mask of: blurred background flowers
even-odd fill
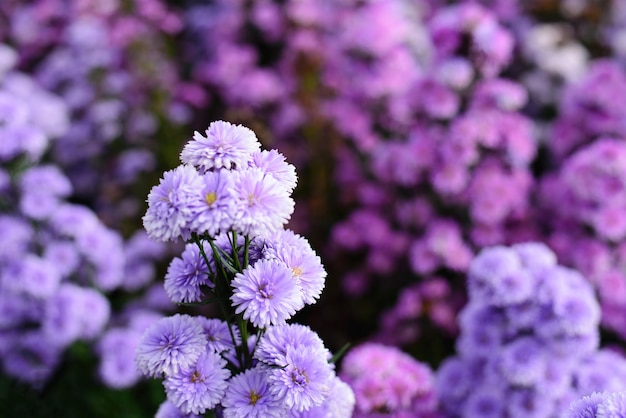
[[[277,149],[297,168],[296,207],[288,227],[309,239],[327,269],[326,285],[318,302],[299,311],[293,320],[313,328],[333,353],[349,342],[354,347],[338,365],[339,376],[356,392],[355,416],[554,417],[571,401],[595,390],[623,390],[626,380],[613,381],[601,374],[608,364],[621,364],[626,343],[626,3],[619,0],[12,0],[1,1],[0,12],[0,416],[153,417],[164,398],[162,385],[142,377],[135,364],[135,350],[144,331],[159,319],[175,313],[217,316],[212,306],[195,308],[172,304],[163,285],[170,262],[185,246],[151,241],[142,224],[148,193],[162,173],[177,166],[185,142],[217,119],[252,128],[265,149]],[[487,349],[499,353],[497,366],[483,362]],[[407,391],[384,392],[390,381]],[[398,371],[413,370],[413,380],[404,381]],[[538,397],[548,384],[552,398]],[[464,384],[478,389],[469,398]],[[504,412],[503,399],[514,400]]]

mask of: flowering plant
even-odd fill
[[[316,333],[306,326],[285,322],[306,305],[315,303],[323,290],[326,274],[319,258],[306,239],[283,227],[293,212],[294,204],[291,194],[297,183],[295,169],[277,150],[263,151],[254,132],[243,126],[217,121],[210,124],[204,136],[197,132],[181,151],[181,165],[165,173],[161,181],[148,195],[148,209],[142,221],[150,238],[162,241],[184,239],[186,243],[183,254],[172,261],[166,274],[164,288],[173,302],[185,305],[218,304],[224,320],[180,314],[161,319],[145,332],[136,353],[136,364],[144,375],[163,378],[167,399],[156,414],[159,418],[178,411],[188,417],[209,412],[213,416],[226,417],[351,416],[355,397],[349,387],[338,379],[334,370],[334,358]]]

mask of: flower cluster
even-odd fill
[[[291,195],[297,181],[295,170],[277,150],[262,151],[255,133],[244,126],[217,121],[210,124],[204,135],[196,132],[180,153],[182,164],[164,174],[161,182],[150,191],[144,225],[150,237],[162,241],[183,239],[187,242],[181,255],[173,259],[167,271],[164,289],[173,302],[181,304],[219,304],[224,320],[180,314],[160,319],[144,333],[137,349],[136,362],[139,370],[145,375],[164,379],[167,402],[156,416],[163,416],[173,409],[185,414],[198,414],[219,410],[223,417],[307,417],[320,416],[349,417],[353,407],[351,389],[335,375],[332,356],[316,333],[306,326],[286,322],[307,304],[314,304],[323,290],[326,274],[320,260],[305,238],[283,228],[295,207]]]
[[[390,343],[405,344],[413,342],[420,333],[417,319],[424,319],[449,333],[455,331],[453,318],[463,302],[462,291],[454,283],[464,275],[475,252],[483,246],[516,242],[528,232],[522,226],[530,216],[529,203],[534,179],[531,165],[538,151],[532,121],[521,112],[528,102],[528,93],[523,85],[502,75],[513,57],[513,33],[502,24],[493,10],[472,2],[414,10],[405,2],[366,2],[348,16],[372,13],[380,26],[364,24],[359,30],[376,40],[351,48],[347,40],[335,47],[341,51],[332,56],[332,70],[344,69],[344,78],[332,84],[334,72],[327,75],[334,95],[328,102],[329,116],[348,143],[337,154],[336,175],[340,204],[348,208],[348,215],[331,227],[332,254],[347,272],[343,284],[347,294],[356,297],[385,295],[382,304],[397,296],[397,303],[381,321],[378,333]],[[446,297],[434,296],[436,306],[401,317],[405,302],[416,296],[414,281],[435,282],[442,279],[448,281]],[[363,89],[359,86],[381,84],[381,79],[390,81],[386,90]],[[406,287],[399,295],[388,296],[390,276],[395,283],[393,290]],[[399,57],[400,64],[385,66],[392,57]],[[344,259],[359,260],[344,268]],[[381,66],[380,72],[368,71],[377,65]]]
[[[447,416],[456,417],[495,416],[502,417],[557,417],[572,400],[599,391],[625,390],[626,360],[620,354],[606,349],[598,350],[600,311],[592,287],[582,275],[575,271],[558,265],[555,254],[543,244],[528,242],[514,245],[510,247],[496,246],[484,249],[473,260],[468,273],[469,302],[460,313],[459,320],[461,331],[456,344],[457,356],[446,359],[437,372],[437,386],[443,409]]]
[[[1,68],[0,77],[0,179],[0,230],[3,240],[0,256],[0,356],[5,373],[35,385],[45,382],[57,366],[65,349],[76,341],[90,341],[97,338],[108,322],[111,313],[110,303],[102,292],[118,288],[122,283],[125,261],[122,236],[104,225],[88,207],[67,201],[74,191],[70,181],[58,166],[42,160],[52,140],[56,140],[68,127],[68,111],[61,99],[43,89],[30,76],[12,69],[18,54],[0,43]]]
[[[343,358],[340,376],[353,390],[356,401],[356,409],[353,417],[368,418],[391,416],[409,416],[417,418],[432,418],[437,417],[437,399],[434,384],[434,375],[428,366],[417,361],[407,354],[395,347],[369,342],[355,347]]]
[[[0,40],[13,46],[18,53],[19,65],[28,70],[39,83],[57,94],[67,107],[72,121],[50,148],[55,161],[72,181],[75,195],[97,207],[100,216],[117,223],[139,214],[142,202],[131,196],[128,186],[138,179],[140,175],[156,168],[153,137],[164,120],[172,127],[189,119],[190,111],[184,97],[190,89],[181,82],[176,63],[166,55],[166,39],[181,30],[180,17],[160,0],[108,1],[106,5],[93,1],[76,1],[40,0],[35,2],[4,2],[0,8],[0,19],[5,23],[0,31]]]

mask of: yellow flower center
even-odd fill
[[[301,267],[293,267],[292,270],[293,276],[296,277],[300,277],[302,275],[303,271]]]
[[[199,372],[197,370],[191,375],[190,379],[191,383],[195,383],[202,382],[203,380],[203,379]]]
[[[249,395],[250,399],[250,403],[251,405],[255,405],[261,397],[257,392],[253,391],[251,391]]]
[[[211,206],[216,202],[217,198],[217,196],[215,192],[210,192],[205,195],[205,200],[209,206]]]

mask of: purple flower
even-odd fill
[[[397,348],[376,343],[365,343],[350,350],[343,360],[340,377],[352,387],[356,400],[356,411],[363,413],[372,413],[379,410],[386,410],[394,413],[398,413],[411,411],[415,403],[433,394],[434,388],[434,379],[430,368],[414,359]]]
[[[51,165],[41,165],[29,169],[22,174],[19,180],[22,192],[36,191],[58,197],[68,197],[72,192],[72,186],[69,180],[57,166]]]
[[[508,248],[501,246],[494,246],[481,251],[474,259],[471,263],[468,273],[468,289],[471,295],[476,294],[477,298],[481,294],[490,292],[488,289],[495,287],[499,283],[507,276],[518,274],[521,269],[521,261],[514,251]]]
[[[0,233],[3,238],[3,244],[0,248],[0,261],[5,262],[17,259],[27,251],[34,232],[30,224],[20,217],[9,215],[0,215]]]
[[[299,287],[292,276],[292,271],[283,263],[276,260],[260,260],[242,273],[238,273],[232,281],[233,293],[231,299],[237,313],[243,313],[244,319],[249,319],[254,326],[260,328],[283,323],[303,307],[303,301]]]
[[[49,223],[56,232],[64,236],[73,237],[79,236],[84,231],[91,231],[100,223],[96,215],[88,208],[79,204],[64,203],[57,208],[49,219]]]
[[[541,418],[549,416],[555,411],[555,400],[552,396],[548,396],[544,393],[539,392],[533,388],[527,388],[517,389],[511,390],[505,395],[507,400],[506,404],[507,408],[508,416],[512,418]]]
[[[196,414],[185,414],[170,401],[166,399],[159,407],[155,415],[155,418],[200,418],[203,416]]]
[[[286,354],[288,349],[301,350],[305,350],[309,352],[317,352],[319,357],[323,357],[330,358],[330,354],[325,347],[321,337],[307,326],[299,324],[286,324],[277,326],[270,326],[263,335],[254,353],[254,357],[264,363],[271,365],[284,366],[286,363]]]
[[[489,387],[474,391],[469,395],[463,407],[462,412],[464,418],[499,418],[505,415],[505,408],[506,400],[501,392],[495,388]]]
[[[224,418],[237,418],[241,417],[260,418],[283,418],[287,417],[288,411],[285,407],[282,401],[275,396],[270,389],[270,385],[268,378],[271,369],[262,366],[258,366],[231,377],[222,402],[224,409]]]
[[[300,287],[304,303],[309,304],[314,304],[321,294],[325,284],[326,273],[319,257],[310,247],[308,244],[299,246],[285,245],[279,245],[276,249],[276,257],[283,262],[291,269],[294,278]]]
[[[100,363],[98,369],[99,376],[105,384],[109,387],[117,389],[129,388],[137,383],[141,377],[140,373],[137,369],[134,359],[134,354],[141,338],[141,333],[135,330],[120,328],[114,328],[107,331],[100,340],[98,344],[98,351],[100,355]]]
[[[47,165],[32,168],[25,172],[20,179],[20,187],[21,191],[20,204],[20,209],[23,214],[37,220],[42,220],[50,216],[53,212],[61,203],[60,198],[66,197],[71,193],[72,189],[70,182],[60,170],[57,166]]]
[[[517,243],[511,247],[516,253],[520,259],[524,268],[531,270],[536,270],[542,268],[548,268],[557,265],[557,259],[555,253],[543,243],[533,242]]]
[[[241,125],[234,125],[224,121],[216,121],[211,123],[205,132],[206,138],[198,132],[194,133],[193,140],[188,142],[183,149],[180,156],[182,162],[193,165],[204,172],[214,169],[241,169],[247,166],[251,159],[253,153],[260,151],[260,144],[254,132],[248,128]]]
[[[46,242],[43,255],[43,258],[55,266],[55,267],[63,277],[67,277],[77,269],[81,260],[74,242],[63,240],[51,240]]]
[[[207,340],[200,323],[197,319],[188,315],[177,314],[170,317],[162,318],[145,331],[136,353],[136,361],[138,369],[145,375],[155,377],[165,374],[167,376],[177,373],[181,370],[192,367],[206,348]]]
[[[291,416],[295,418],[348,418],[353,416],[355,401],[354,393],[349,385],[335,376],[331,381],[329,394],[326,399],[321,405],[312,407],[308,410],[300,412],[291,411]]]
[[[314,406],[319,406],[324,402],[330,391],[330,386],[334,373],[326,358],[319,356],[317,351],[304,349],[298,350],[288,348],[285,358],[285,367],[271,368],[269,374],[270,390],[277,398],[283,401],[286,407],[300,411],[307,410]]]
[[[78,339],[92,339],[100,333],[110,318],[110,308],[108,300],[100,293],[92,289],[81,287],[71,283],[63,283],[55,294],[46,302],[45,313],[42,323],[42,329],[49,340],[60,346],[68,345]]]
[[[297,177],[295,167],[291,164],[287,163],[284,156],[279,152],[275,150],[264,150],[253,154],[252,159],[251,166],[259,168],[273,177],[283,186],[288,193],[291,193],[295,188],[297,184]]]
[[[21,293],[41,299],[47,299],[54,295],[59,287],[62,279],[61,273],[56,268],[56,266],[47,260],[31,253],[27,253],[10,263],[4,268],[0,277],[0,283],[1,287],[16,293]]]
[[[203,293],[201,287],[202,286],[214,287],[209,276],[209,269],[198,247],[194,242],[186,245],[181,257],[175,257],[171,262],[167,270],[164,283],[164,287],[167,294],[173,302],[177,303],[186,302],[199,302],[202,298]],[[207,257],[211,257],[211,252],[207,245],[204,250]]]
[[[18,379],[25,382],[36,384],[44,382],[50,377],[61,359],[62,353],[62,348],[55,344],[51,344],[45,335],[38,331],[28,331],[13,336],[13,341],[7,342],[8,350],[2,353],[2,364],[5,373]]]
[[[208,233],[213,238],[221,232],[225,232],[229,230],[234,222],[234,218],[238,210],[238,203],[235,199],[233,192],[232,175],[229,171],[220,170],[216,172],[207,172],[202,175],[204,185],[200,191],[200,195],[202,199],[191,226],[192,230],[200,234]]]
[[[605,398],[606,394],[595,392],[581,398],[573,402],[563,414],[562,418],[596,418],[598,412],[599,406]]]
[[[191,233],[189,229],[190,223],[197,215],[202,203],[200,192],[204,185],[201,177],[193,167],[188,165],[182,165],[172,170],[165,172],[159,184],[151,189],[147,199],[148,205],[147,211],[143,218],[143,224],[149,236],[158,241],[175,241],[182,236],[184,240],[189,239]]]
[[[546,365],[548,361],[545,350],[541,342],[533,337],[521,337],[502,347],[498,355],[497,363],[500,371],[507,381],[514,386],[530,387],[540,382],[546,374]]]
[[[294,202],[285,189],[271,175],[264,173],[261,169],[251,168],[247,170],[235,172],[233,190],[238,203],[239,214],[237,213],[233,229],[245,235],[253,236],[270,233],[281,228],[289,219],[294,209]]]
[[[235,344],[240,344],[240,332],[236,327],[232,327],[232,331],[235,339],[234,343],[230,332],[228,323],[219,319],[200,317],[198,319],[201,324],[208,341],[207,346],[207,350],[219,353],[226,351],[234,350]]]
[[[622,391],[623,392],[614,392],[605,394],[604,398],[598,406],[597,413],[599,418],[622,418],[626,416],[626,392]]]
[[[208,409],[214,408],[221,400],[228,385],[227,380],[231,374],[226,367],[226,361],[217,353],[210,351],[205,351],[200,355],[195,364],[181,369],[167,377],[163,382],[166,392],[167,398],[184,413],[202,414]]]

